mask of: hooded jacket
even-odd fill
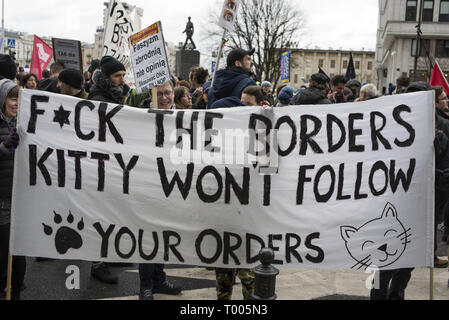
[[[331,104],[331,103],[327,98],[323,90],[320,89],[315,87],[309,87],[301,92],[301,93],[293,97],[293,98],[290,103],[290,105],[314,105]]]
[[[5,153],[0,151],[0,226],[3,225],[9,224],[10,220],[10,209],[12,193],[14,162],[14,152]],[[7,86],[4,85],[0,86],[0,144],[4,142],[8,137],[16,126],[16,118],[6,119],[4,112],[4,104],[9,91],[16,86],[11,80],[11,84]]]
[[[246,87],[250,86],[257,85],[255,81],[250,78],[248,73],[241,68],[235,67],[232,68],[224,69],[217,71],[217,72],[214,84],[210,89],[208,94],[209,106],[211,106],[218,100],[232,96],[240,99],[243,91]]]
[[[113,83],[103,72],[97,72],[94,76],[94,84],[91,88],[88,98],[88,100],[99,101],[117,104],[125,104],[127,96],[130,91],[130,87],[125,84],[123,88],[121,88]]]

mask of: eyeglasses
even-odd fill
[[[170,97],[173,93],[173,91],[166,91],[164,92],[158,92],[157,95],[158,98],[162,98],[163,96]]]

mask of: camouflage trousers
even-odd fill
[[[218,300],[231,300],[232,297],[233,287],[235,281],[235,277],[238,276],[242,284],[242,291],[244,300],[252,300],[252,293],[254,292],[255,282],[255,275],[251,270],[247,269],[224,269],[216,268],[217,294]]]

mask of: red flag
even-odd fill
[[[443,73],[437,61],[436,63],[431,77],[430,84],[432,86],[440,86],[444,88],[447,95],[449,95],[449,86],[448,82]]]
[[[37,76],[39,81],[43,79],[42,73],[47,67],[51,61],[53,57],[53,49],[42,40],[34,34],[34,41],[32,59],[31,63],[30,72]]]

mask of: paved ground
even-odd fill
[[[126,268],[116,268],[112,269],[121,277],[118,285],[105,285],[90,277],[90,263],[78,261],[59,261],[53,260],[37,263],[32,259],[28,259],[26,282],[26,287],[22,295],[23,300],[137,300],[139,288],[137,265]],[[282,269],[276,283],[276,292],[279,300],[368,300],[370,291],[365,286],[370,273],[339,270],[330,271],[314,270],[296,270]],[[182,285],[184,289],[182,295],[175,297],[160,295],[154,296],[158,300],[216,300],[215,281],[215,273],[202,268],[192,267],[167,267],[166,271],[170,280]],[[413,272],[412,279],[406,292],[406,300],[428,300],[430,293],[429,283],[430,275],[430,269],[418,269]],[[435,269],[435,300],[449,300],[449,290],[448,285],[449,273],[447,269]],[[77,265],[80,271],[80,290],[67,290],[66,285],[67,276],[66,270],[69,265]],[[242,300],[241,287],[239,282],[235,287],[233,300]],[[447,258],[448,246],[441,243],[439,248],[438,255]]]

